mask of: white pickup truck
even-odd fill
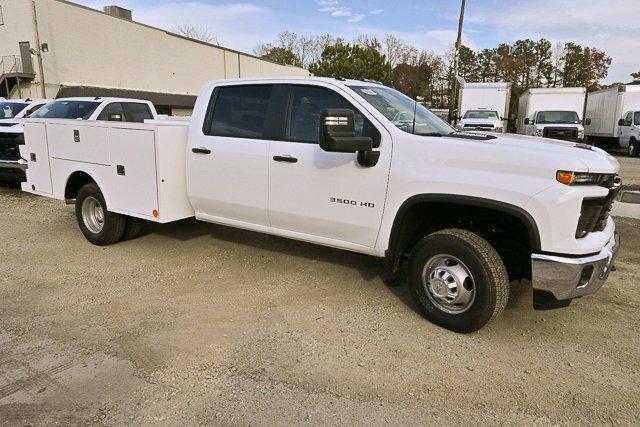
[[[24,131],[22,119],[29,117],[53,119],[54,118],[62,118],[78,120],[101,120],[127,122],[141,122],[145,120],[158,118],[154,105],[150,102],[136,99],[116,98],[99,98],[77,97],[60,99],[54,101],[44,100],[7,101],[0,103],[0,109],[4,105],[17,105],[21,110],[10,119],[0,120],[0,180],[15,181],[24,181],[27,161],[19,156],[19,148],[24,142]]]
[[[325,78],[271,78],[216,81],[205,85],[198,96],[191,122],[151,121],[141,124],[39,119],[26,119],[26,143],[20,150],[29,163],[24,191],[74,203],[79,229],[92,244],[108,245],[136,235],[141,219],[163,223],[193,216],[197,219],[316,243],[385,259],[387,282],[394,283],[402,270],[419,306],[430,321],[458,332],[472,332],[484,326],[506,307],[511,280],[532,279],[536,308],[564,307],[574,298],[594,293],[603,285],[613,267],[619,241],[609,211],[620,184],[617,161],[601,150],[580,144],[510,135],[483,135],[459,133],[416,102],[389,87],[367,82]],[[413,120],[393,121],[399,114],[412,116]]]

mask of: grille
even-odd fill
[[[19,146],[20,145],[24,144],[24,138],[23,134],[17,133],[0,133],[0,159],[9,160],[16,160],[20,159]]]
[[[609,193],[607,197],[599,198],[584,199],[581,208],[581,213],[576,231],[575,238],[582,238],[592,232],[596,232],[603,231],[606,226],[614,201],[621,187],[621,181],[619,177],[615,175],[606,175],[607,178],[602,180],[600,185],[610,189]]]
[[[560,128],[546,127],[543,132],[543,136],[549,138],[554,139],[574,141],[578,139],[578,128]]]
[[[466,129],[488,130],[492,130],[494,127],[493,125],[489,124],[465,124],[464,127]]]

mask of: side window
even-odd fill
[[[640,111],[638,111],[634,113],[634,124],[636,125],[640,125]]]
[[[376,128],[350,103],[340,95],[333,91],[322,87],[310,86],[292,86],[290,99],[289,112],[286,128],[286,140],[297,142],[318,143],[321,110],[328,108],[338,108],[353,109],[355,117],[356,136],[367,136],[372,138],[374,142],[374,147],[379,147],[380,141],[380,135]]]
[[[273,86],[269,85],[245,85],[243,86],[223,86],[218,89],[212,116],[211,125],[207,135],[241,138],[259,139],[263,138],[267,110]]]
[[[121,103],[113,103],[107,104],[97,117],[97,120],[110,121],[125,121],[125,117],[123,108]]]
[[[122,105],[125,115],[127,122],[131,122],[142,123],[148,119],[154,119],[150,109],[148,105],[144,103],[136,103],[130,102],[128,103],[123,103]]]

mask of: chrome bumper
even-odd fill
[[[23,159],[15,160],[4,160],[0,159],[0,172],[5,169],[19,170],[23,172],[27,170],[27,161]]]
[[[537,254],[532,254],[532,281],[534,290],[543,291],[551,294],[559,301],[572,299],[595,293],[601,288],[608,277],[619,249],[619,236],[617,231],[600,253],[588,257],[574,258],[561,256]]]

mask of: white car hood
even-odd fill
[[[18,119],[0,119],[0,132],[9,133],[24,133],[24,127],[22,123],[22,120]]]
[[[585,144],[539,137],[535,137],[513,134],[501,134],[491,133],[497,138],[488,142],[501,146],[511,148],[515,148],[522,151],[522,160],[524,164],[527,160],[527,153],[542,155],[546,157],[551,157],[561,161],[565,160],[568,168],[582,164],[584,169],[575,171],[582,172],[605,173],[617,173],[619,169],[619,163],[615,158],[603,150]]]

